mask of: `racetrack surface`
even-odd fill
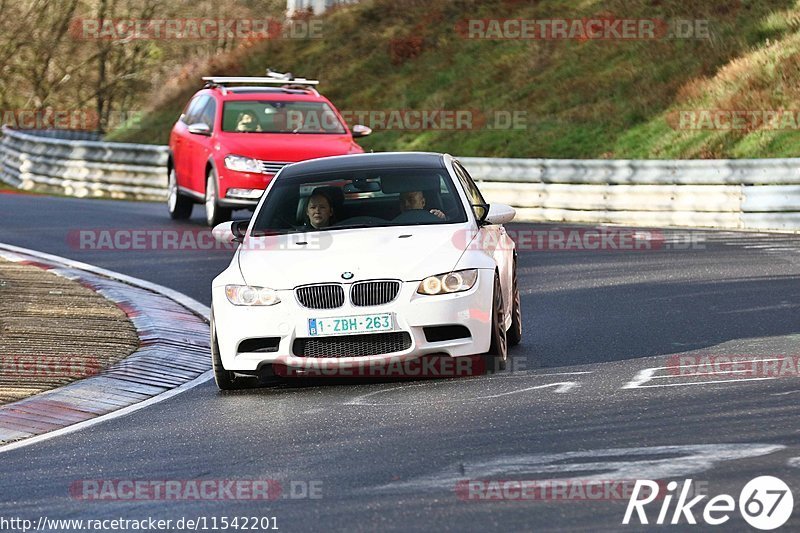
[[[654,251],[520,251],[519,278],[525,323],[523,343],[510,351],[512,371],[484,377],[416,381],[302,382],[221,394],[211,381],[160,404],[88,429],[3,454],[0,475],[0,517],[173,519],[221,516],[275,516],[281,531],[329,529],[354,531],[401,530],[498,531],[571,529],[589,531],[631,529],[620,525],[627,501],[469,501],[458,497],[457,482],[470,479],[525,480],[571,476],[613,480],[637,478],[692,480],[703,483],[709,493],[738,495],[747,481],[759,475],[779,476],[800,498],[800,419],[796,407],[800,386],[796,373],[768,379],[677,375],[675,355],[741,356],[747,360],[799,355],[800,236],[694,231],[694,246],[682,249],[688,231],[661,230],[667,244]],[[199,207],[191,222],[170,222],[161,204],[0,195],[0,241],[78,260],[164,285],[210,305],[210,280],[229,263],[230,251],[160,250],[83,250],[76,243],[75,230],[130,229],[202,229]],[[288,495],[291,480],[321,488],[321,498],[305,499],[198,501],[87,501],[71,497],[69,489],[82,480],[191,480],[278,479]],[[735,511],[725,529],[744,530],[748,526]],[[518,224],[508,226],[522,233],[554,227]],[[652,523],[661,504],[647,507]],[[794,516],[785,527],[800,528]]]

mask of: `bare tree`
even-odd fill
[[[103,21],[169,19],[244,19],[266,18],[280,15],[285,4],[282,0],[176,0],[167,3],[155,0],[0,0],[0,101],[0,111],[11,109],[54,109],[84,111],[96,115],[98,130],[109,128],[115,113],[143,106],[162,85],[186,65],[203,64],[207,59],[236,50],[240,43],[237,37],[221,33],[214,38],[199,40],[141,39],[123,36],[88,36],[81,33],[81,19],[91,19],[100,25]]]

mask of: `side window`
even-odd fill
[[[192,107],[197,101],[200,97],[193,97],[186,106],[179,119],[183,123],[188,125],[188,121],[189,113]]]
[[[194,98],[190,103],[185,113],[184,112],[183,122],[188,125],[196,123],[200,120],[200,116],[203,109],[210,97],[207,95],[201,95]]]
[[[197,121],[204,123],[208,126],[212,132],[214,128],[215,119],[216,107],[216,102],[214,98],[208,97],[208,101],[201,113]]]
[[[453,165],[457,175],[472,206],[473,213],[475,214],[476,219],[480,220],[486,215],[486,203],[482,195],[472,179],[465,169],[457,161],[453,161]]]

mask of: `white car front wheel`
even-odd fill
[[[507,332],[507,340],[508,346],[516,346],[521,342],[522,334],[521,300],[518,287],[517,272],[517,260],[516,253],[513,261],[512,280],[512,311],[511,309],[512,319],[511,324]]]
[[[506,329],[505,324],[504,301],[499,275],[495,272],[492,302],[491,323],[491,341],[489,350],[483,356],[487,375],[498,370],[505,370],[507,362],[507,352],[508,346]]]
[[[226,370],[222,364],[219,347],[217,339],[215,322],[212,313],[210,325],[212,364],[216,384],[220,390],[234,390],[240,388],[241,380],[237,380],[234,372]]]

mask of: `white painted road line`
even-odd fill
[[[763,359],[741,360],[731,360],[730,364],[738,364],[758,362],[763,362],[782,361],[782,358],[765,358]],[[663,369],[678,369],[692,367],[706,367],[711,365],[711,363],[697,363],[695,364],[689,364],[675,365],[663,367],[657,367]],[[727,361],[721,361],[716,364],[723,364],[721,363],[729,364]]]
[[[572,376],[593,374],[594,371],[557,372],[547,373],[541,373],[534,371],[519,372],[511,370],[510,372],[490,375],[486,376],[481,376],[481,379],[485,381],[492,380],[498,380],[516,378],[547,377],[548,376]]]
[[[666,366],[645,368],[641,370],[628,382],[621,389],[627,389],[668,387],[730,383],[737,383],[751,381],[759,381],[776,379],[781,376],[772,376],[745,378],[736,378],[715,380],[695,381],[672,383],[663,383],[648,385],[644,384],[659,379],[674,379],[698,377],[751,372],[746,370],[742,371],[723,371],[705,372],[701,374],[681,374],[677,372],[673,374],[657,375],[657,371],[664,370],[678,371],[683,368],[694,367],[710,366],[710,364],[689,364],[681,366]],[[759,363],[777,361],[781,361],[781,358],[771,358],[767,359],[757,359],[742,361],[735,361],[735,364],[754,363]]]
[[[0,454],[65,435],[108,421],[125,416],[139,410],[164,401],[204,383],[213,377],[213,371],[209,370],[191,381],[143,401],[104,415],[40,435],[32,437],[19,441],[0,446]]]
[[[580,386],[578,382],[565,381],[560,382],[538,385],[501,393],[486,395],[463,397],[445,400],[433,400],[432,403],[457,403],[496,398],[527,392],[529,391],[554,387],[554,393],[566,393]],[[386,403],[377,403],[368,401],[368,399],[378,395],[396,391],[402,389],[426,385],[433,386],[454,383],[451,381],[437,382],[417,383],[395,387],[388,389],[383,389],[358,396],[351,400],[344,403],[344,405],[371,406],[406,405],[417,405],[419,402],[398,402],[394,401]]]
[[[666,387],[689,386],[696,385],[719,384],[725,383],[725,384],[745,382],[748,381],[759,381],[777,379],[773,377],[765,377],[761,378],[753,378],[721,380],[716,380],[697,382],[693,382],[671,383],[655,385],[635,385],[631,386],[631,382],[622,387],[623,389],[640,388],[657,388]]]

